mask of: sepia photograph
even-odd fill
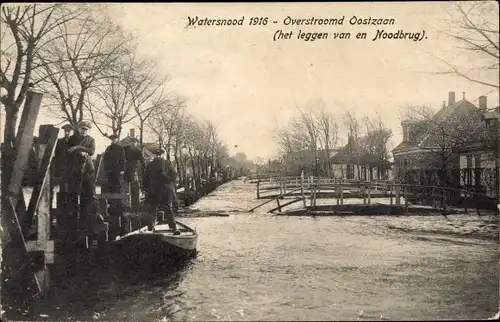
[[[162,2],[110,3],[91,2],[3,3],[0,7],[0,176],[1,180],[0,271],[0,315],[2,321],[327,321],[500,320],[500,103],[499,2],[491,0],[463,1],[242,2]]]

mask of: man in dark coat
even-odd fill
[[[180,233],[177,229],[174,216],[173,203],[175,199],[174,194],[175,192],[172,188],[172,183],[175,182],[176,174],[174,169],[170,162],[169,162],[162,157],[165,151],[161,148],[156,150],[156,156],[146,167],[146,168],[143,180],[143,186],[146,196],[144,204],[146,212],[149,218],[148,223],[148,230],[153,230],[156,219],[156,211],[159,209],[163,210],[166,216],[168,224],[173,231],[175,235],[179,235]]]
[[[54,168],[55,176],[59,185],[59,191],[62,193],[68,193],[68,160],[69,162],[68,148],[69,140],[73,129],[71,125],[67,124],[62,127],[64,131],[64,138],[58,139],[55,151],[54,160],[55,166]]]
[[[118,136],[116,135],[109,136],[112,142],[111,145],[107,147],[104,154],[103,161],[103,165],[107,180],[107,193],[120,193],[122,188],[121,177],[124,173],[125,169],[125,163],[126,161],[124,148],[118,143]]]
[[[96,210],[94,201],[95,189],[95,170],[91,157],[95,152],[95,140],[87,133],[91,128],[91,124],[87,121],[83,121],[78,124],[76,133],[68,140],[69,170],[69,178],[68,183],[70,203],[72,211],[76,211],[73,215],[73,220],[75,221],[78,214],[78,210],[80,210],[80,219],[81,223],[90,224],[89,217]],[[78,199],[80,199],[80,203],[78,208]]]
[[[138,180],[137,175],[137,169],[140,164],[143,171],[145,168],[145,164],[142,151],[138,146],[138,142],[136,138],[131,138],[132,144],[124,147],[125,151],[126,159],[126,166],[125,171],[124,178],[127,183],[134,182]]]

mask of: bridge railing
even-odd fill
[[[282,199],[286,196],[298,195],[297,191],[301,190],[301,196],[308,200],[311,207],[316,207],[318,199],[328,198],[336,200],[337,205],[343,205],[346,198],[356,198],[363,199],[363,204],[370,204],[372,198],[388,198],[391,204],[408,206],[412,203],[418,203],[442,209],[444,212],[450,206],[458,204],[467,210],[474,209],[479,213],[479,209],[484,209],[484,205],[480,205],[477,200],[481,198],[488,198],[485,194],[472,189],[468,189],[428,185],[418,185],[401,183],[390,181],[371,181],[349,180],[337,178],[318,178],[284,177],[277,179],[273,183],[257,181],[257,199],[265,198]],[[476,201],[468,205],[467,200]],[[280,210],[283,206],[278,205]]]

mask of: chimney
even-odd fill
[[[446,107],[446,101],[443,101],[443,103],[442,107]]]
[[[463,100],[465,100],[465,92],[462,92],[463,96]]]
[[[481,109],[486,110],[487,108],[487,97],[485,96],[480,96],[479,99],[479,109]]]
[[[403,142],[408,142],[409,140],[409,132],[408,134],[409,127],[408,129],[409,125],[408,122],[404,121],[401,124],[403,131]]]
[[[132,128],[131,127],[129,137],[131,138],[135,138],[135,130],[136,129]]]
[[[455,103],[455,92],[450,91],[449,93],[448,106],[454,105]]]

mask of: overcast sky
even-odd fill
[[[327,109],[340,118],[345,111],[353,111],[359,116],[381,114],[394,133],[392,148],[401,141],[401,131],[398,110],[407,104],[423,104],[439,106],[447,99],[449,90],[457,92],[457,100],[462,99],[462,92],[466,92],[466,98],[476,103],[479,96],[489,92],[491,88],[473,84],[455,77],[430,74],[444,66],[427,52],[446,58],[460,59],[464,65],[467,58],[456,57],[457,52],[452,41],[439,36],[438,30],[447,29],[443,22],[448,4],[444,2],[368,3],[331,3],[179,4],[157,3],[110,4],[109,12],[115,21],[139,39],[139,52],[159,62],[161,73],[171,76],[170,89],[188,98],[188,110],[201,118],[211,119],[218,126],[221,138],[228,143],[232,153],[243,152],[250,158],[262,157],[268,159],[276,154],[277,146],[272,138],[277,128],[285,125],[289,117],[296,113],[296,106],[304,106],[319,99],[323,101]],[[266,16],[279,22],[265,26],[247,26],[231,27],[211,26],[187,28],[188,15],[213,18],[245,18],[246,24],[251,16]],[[377,28],[393,31],[417,32],[426,31],[427,39],[420,42],[405,40],[371,41]],[[283,20],[288,16],[295,18],[335,18],[345,16],[344,26],[283,26]],[[299,29],[312,32],[352,32],[351,40],[321,40],[310,42],[294,39]],[[395,18],[395,26],[350,26],[347,20],[354,15],[360,17],[379,17]],[[277,29],[294,32],[292,39],[274,42],[272,38]],[[488,93],[489,107],[498,106],[498,92]],[[355,34],[364,31],[368,33],[368,40],[355,40]],[[104,147],[108,142],[98,139],[99,146]],[[97,131],[92,132],[98,138]]]

